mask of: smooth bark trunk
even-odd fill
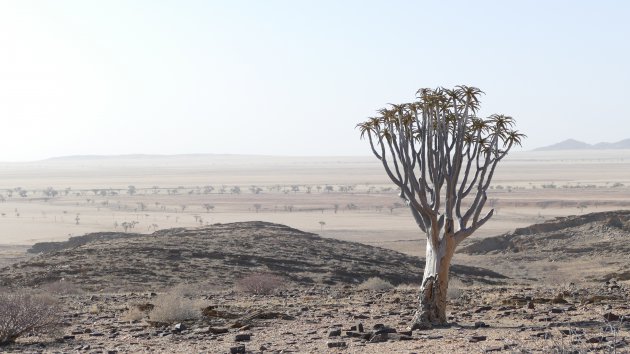
[[[418,306],[410,327],[412,329],[429,329],[436,325],[446,325],[447,321],[446,312],[450,262],[453,256],[455,248],[455,242],[451,235],[445,235],[441,239],[437,249],[433,249],[430,240],[427,240],[426,257],[426,261],[423,278],[418,297]]]

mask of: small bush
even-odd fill
[[[380,278],[376,277],[373,277],[369,279],[360,284],[358,287],[360,290],[383,291],[390,290],[394,288],[394,286],[389,282]]]
[[[25,334],[48,334],[53,333],[57,329],[60,322],[60,310],[55,300],[49,296],[41,295],[33,295],[24,291],[10,292],[4,291],[0,293],[0,345],[5,345],[13,342],[19,337]]]
[[[198,302],[192,300],[184,297],[183,295],[177,292],[172,292],[160,295],[155,299],[154,307],[149,314],[149,321],[161,323],[170,323],[199,318],[201,314],[201,307]]]
[[[264,273],[252,274],[241,279],[236,282],[236,290],[246,293],[260,295],[264,295],[271,294],[284,287],[285,280],[281,277],[272,274]]]
[[[122,319],[125,321],[134,322],[142,320],[145,317],[146,313],[136,306],[134,306],[128,310],[123,314]]]
[[[65,280],[60,280],[54,282],[43,284],[40,289],[48,293],[58,295],[73,295],[82,294],[83,290],[80,287],[73,283]]]
[[[460,298],[464,292],[464,284],[460,279],[456,278],[451,278],[448,285],[447,294],[447,298],[451,300],[456,300]]]

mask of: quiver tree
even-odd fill
[[[477,116],[480,104],[479,97],[483,92],[474,87],[458,86],[453,89],[419,89],[416,102],[394,105],[379,111],[379,115],[357,125],[363,138],[367,137],[374,155],[381,161],[388,176],[399,189],[401,198],[405,200],[417,224],[427,237],[426,262],[418,299],[418,306],[410,327],[414,329],[446,324],[446,306],[449,268],[456,246],[491,219],[494,210],[483,213],[489,187],[497,165],[507,154],[514,145],[519,145],[524,135],[513,129],[514,122],[511,117],[496,114],[484,119]]]

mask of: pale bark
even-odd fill
[[[405,200],[418,226],[427,236],[426,265],[418,299],[418,308],[411,326],[417,328],[446,323],[446,310],[448,282],[450,263],[457,245],[488,221],[493,216],[493,209],[482,215],[487,198],[486,194],[498,163],[503,159],[514,144],[520,144],[521,134],[509,128],[514,124],[512,118],[501,115],[493,115],[484,120],[476,117],[481,91],[475,88],[459,86],[452,90],[439,88],[435,90],[425,89],[419,90],[419,102],[397,105],[380,111],[381,115],[359,125],[363,136],[367,136],[373,153],[381,162],[387,175],[400,190],[400,197]]]
[[[428,329],[435,325],[445,325],[447,322],[446,310],[447,304],[447,295],[450,265],[456,246],[452,234],[449,235],[445,234],[442,240],[451,240],[447,242],[441,242],[437,250],[431,246],[431,242],[427,238],[425,265],[423,279],[418,296],[418,306],[410,326],[411,329]]]

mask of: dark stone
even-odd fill
[[[617,321],[621,318],[620,316],[615,314],[611,312],[607,312],[609,313],[604,314],[604,319],[607,321]]]
[[[186,325],[182,323],[178,323],[174,326],[174,330],[178,332],[180,332],[186,329],[187,329]]]
[[[359,322],[356,325],[356,330],[359,332],[364,332],[364,328],[363,323]]]
[[[395,333],[397,332],[396,329],[388,327],[383,327],[378,329],[373,333],[376,335],[382,334]]]
[[[587,343],[598,343],[607,342],[607,338],[602,336],[598,336],[590,338],[587,341]]]
[[[490,306],[483,306],[478,308],[473,312],[475,313],[479,313],[488,311],[492,309],[492,307]]]
[[[333,329],[328,332],[328,337],[336,337],[341,336],[341,329]]]
[[[243,333],[239,334],[236,334],[235,337],[235,341],[239,342],[240,341],[249,341],[251,338],[251,334],[247,333]]]
[[[474,327],[477,328],[484,328],[489,327],[489,325],[482,321],[478,321],[474,323]]]
[[[399,334],[407,336],[412,336],[413,332],[412,330],[408,330],[406,331],[402,331],[398,332]]]
[[[549,311],[552,313],[557,313],[555,314],[562,313],[564,312],[564,309],[558,308],[553,308]]]
[[[476,342],[483,341],[484,341],[488,338],[485,336],[478,335],[476,336],[472,336],[470,340],[469,341],[474,343]]]
[[[375,330],[377,330],[381,328],[385,327],[385,325],[381,323],[378,323],[374,325],[373,328]]]
[[[572,335],[583,334],[584,332],[583,330],[579,329],[563,329],[559,331],[566,336]]]
[[[346,335],[347,337],[362,338],[364,334],[356,331],[346,331]]]
[[[527,304],[527,308],[532,310],[536,308],[535,307],[534,302],[530,301]]]
[[[335,342],[328,342],[327,344],[328,348],[344,348],[348,345],[346,345],[346,342],[342,341],[337,341]]]
[[[380,334],[374,334],[369,341],[370,343],[374,343],[385,342],[389,339],[389,337],[387,333],[382,333]]]
[[[211,327],[207,330],[211,333],[214,334],[222,334],[227,333],[229,332],[228,328],[218,327]]]
[[[239,346],[231,347],[230,350],[230,354],[244,354],[246,353],[245,349],[245,345],[241,345]]]

